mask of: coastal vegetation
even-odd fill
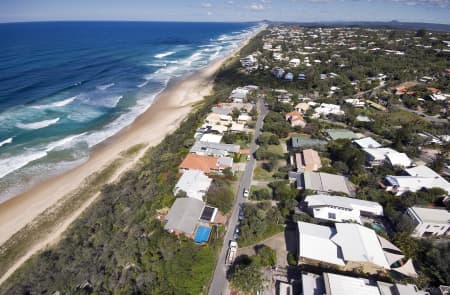
[[[224,73],[234,64],[227,61],[217,74],[212,95],[205,97],[203,103],[196,105],[194,109],[173,133],[168,135],[160,144],[148,150],[135,168],[127,172],[118,182],[104,186],[97,202],[86,210],[78,220],[69,228],[64,237],[58,244],[31,258],[0,287],[0,294],[22,294],[53,293],[58,291],[62,293],[133,294],[197,294],[204,293],[214,268],[216,255],[222,244],[221,238],[214,240],[205,246],[199,246],[189,239],[168,233],[156,219],[158,210],[170,206],[174,200],[172,190],[178,176],[178,167],[188,151],[196,128],[200,126],[209,111],[219,100],[227,97],[236,83]],[[214,184],[221,193],[210,199],[225,212],[232,206],[233,201],[228,190],[224,188],[224,180],[216,179]],[[232,140],[241,140],[243,145],[251,141],[248,134],[240,134]],[[87,196],[87,192],[80,192],[83,197]],[[112,166],[105,173],[113,172]],[[136,147],[129,153],[133,153],[140,147]]]

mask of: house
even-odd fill
[[[284,76],[285,72],[285,70],[281,68],[277,67],[272,70],[272,73],[276,78],[280,79]]]
[[[308,147],[319,146],[328,144],[327,143],[327,141],[318,139],[305,138],[301,137],[293,137],[290,139],[291,147],[295,149],[299,148]]]
[[[303,128],[306,126],[306,123],[304,119],[300,113],[296,111],[292,111],[292,112],[286,114],[285,116],[286,122],[287,120],[290,124],[292,128],[293,127],[299,126]]]
[[[335,228],[303,222],[298,222],[299,240],[298,254],[299,256],[299,263],[322,263],[334,265],[340,267],[345,270],[352,270],[361,268],[366,272],[373,272],[393,269],[391,265],[401,260],[404,256],[397,247],[393,245],[388,241],[377,235],[374,230],[368,228],[355,223],[336,223]],[[398,254],[391,255],[393,250]]]
[[[353,106],[354,107],[364,108],[365,106],[365,102],[363,100],[357,99],[345,99],[345,103]]]
[[[221,157],[232,156],[239,153],[240,147],[239,145],[230,144],[226,144],[210,142],[200,141],[196,141],[190,151],[190,152],[194,154],[206,156]]]
[[[407,210],[407,214],[412,220],[415,226],[412,236],[417,237],[421,237],[440,236],[445,235],[450,228],[450,213],[447,209],[430,208],[412,207]]]
[[[192,238],[199,222],[200,217],[205,206],[203,201],[199,200],[195,198],[177,198],[172,206],[170,210],[165,218],[167,222],[164,227],[164,229],[177,234],[184,234],[189,237]]]
[[[321,105],[315,109],[315,116],[313,116],[317,118],[320,117],[322,115],[326,116],[333,115],[338,115],[336,116],[344,115],[344,111],[342,111],[340,106],[339,105],[323,103]]]
[[[360,137],[360,135],[353,132],[353,131],[345,129],[326,129],[325,132],[327,135],[331,140],[344,139],[350,139],[348,140],[356,139]]]
[[[250,89],[243,87],[238,87],[232,91],[229,97],[229,99],[233,101],[235,103],[242,103],[247,100],[247,97],[250,92]]]
[[[175,196],[183,190],[189,198],[194,198],[203,201],[203,198],[207,192],[212,182],[212,179],[206,176],[202,171],[196,170],[188,170],[182,174],[181,178],[180,178],[175,186],[174,191],[173,190]]]
[[[201,142],[218,143],[220,143],[222,139],[223,135],[218,134],[206,133],[207,134],[203,134],[203,135],[200,139]]]
[[[292,72],[288,72],[284,77],[284,79],[289,81],[293,81],[294,77],[294,74]]]
[[[319,172],[308,172],[306,171],[302,173],[296,173],[296,178],[297,188],[300,189],[310,190],[315,192],[319,194],[326,194],[334,192],[341,192],[349,195],[353,195],[353,190],[352,186],[346,177],[327,173]]]
[[[408,191],[412,192],[416,192],[422,189],[440,188],[447,192],[447,194],[450,194],[450,183],[437,173],[431,169],[425,166],[419,166],[403,170],[406,175],[402,176],[395,176],[389,175],[385,177],[381,184],[386,190],[397,195],[401,195]]]
[[[346,276],[330,273],[324,273],[320,275],[312,273],[303,273],[301,278],[302,284],[302,295],[346,295],[350,294],[361,295],[428,295],[430,293],[418,290],[417,286],[410,284],[387,283],[385,282],[371,280],[363,278]]]
[[[300,59],[296,58],[294,58],[289,61],[289,66],[293,67],[297,67],[299,66],[301,62]]]
[[[205,122],[206,122],[210,124],[217,125],[229,125],[232,121],[232,117],[229,115],[224,115],[215,113],[211,113],[206,117]]]
[[[363,148],[363,150],[366,154],[366,161],[372,166],[376,166],[385,163],[392,165],[390,166],[409,167],[415,163],[404,153],[400,153],[390,148]]]
[[[319,170],[322,166],[320,157],[317,151],[316,151],[312,149],[306,149],[301,152],[295,154],[295,165],[297,169],[297,172],[301,172],[308,171],[310,172]]]
[[[233,164],[233,158],[227,157],[222,157],[218,158],[193,154],[188,154],[181,164],[179,169],[184,172],[190,170],[199,170],[207,174],[210,173],[221,173],[225,169],[230,167],[231,168]]]
[[[376,141],[371,137],[364,137],[364,138],[353,140],[353,142],[357,147],[361,149],[368,148],[381,148],[382,146],[381,144]]]
[[[252,117],[245,113],[238,115],[237,123],[238,122],[240,124],[246,124],[250,121],[251,121]]]
[[[245,126],[244,124],[240,124],[233,122],[230,128],[230,131],[235,132],[239,132],[244,131]]]
[[[302,103],[299,103],[294,107],[295,111],[299,112],[299,113],[303,114],[307,111],[309,110],[310,106],[308,103],[300,102]]]
[[[346,221],[362,223],[360,216],[362,215],[377,216],[383,216],[383,208],[379,203],[346,197],[323,195],[311,195],[306,197],[304,201],[307,203],[308,208],[314,217],[314,218],[338,222],[344,222]]]

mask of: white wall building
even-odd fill
[[[363,215],[383,216],[383,209],[381,205],[375,202],[368,201],[345,197],[325,195],[310,195],[305,198],[305,201],[308,205],[308,207],[315,218],[337,222],[354,221],[362,224],[360,216]]]
[[[183,173],[181,177],[175,186],[174,191],[173,190],[175,196],[181,191],[185,192],[189,198],[194,198],[203,201],[203,198],[206,194],[213,180],[206,176],[202,171],[196,170],[188,170]]]
[[[412,207],[407,210],[407,214],[412,220],[416,227],[415,228],[412,236],[417,237],[440,236],[445,235],[450,228],[450,214],[447,209],[430,208]]]
[[[412,166],[414,163],[405,153],[401,153],[394,150],[390,148],[363,148],[363,150],[366,154],[366,160],[370,165],[375,166],[385,163],[389,164],[393,166],[408,167]]]

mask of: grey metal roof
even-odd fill
[[[342,192],[351,195],[352,193],[349,182],[346,177],[327,173],[317,172],[306,172],[297,174],[297,188],[302,189],[307,189],[319,192]]]
[[[308,146],[324,145],[328,143],[327,142],[323,140],[315,139],[304,138],[298,137],[292,137],[291,139],[292,147],[296,148]]]
[[[198,223],[202,212],[204,207],[204,202],[193,198],[177,198],[171,208],[166,218],[167,222],[164,228],[167,230],[174,230],[182,232],[188,235],[192,235],[193,234]]]
[[[237,153],[241,150],[239,145],[230,144],[226,144],[210,142],[197,141],[193,146],[190,151],[192,153],[207,155],[224,156],[225,156],[229,153]]]

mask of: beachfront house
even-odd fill
[[[441,236],[446,235],[450,228],[450,212],[443,208],[431,208],[413,207],[409,207],[406,213],[411,219],[415,227],[412,236],[416,237],[420,237]]]
[[[184,172],[178,181],[173,191],[175,196],[176,195],[182,192],[186,193],[186,197],[193,198],[203,201],[206,194],[212,182],[212,179],[205,175],[203,171],[197,170],[189,170]]]
[[[163,228],[167,230],[172,233],[179,234],[183,234],[190,238],[194,238],[194,233],[197,228],[202,212],[205,206],[204,202],[195,198],[177,198],[165,218],[167,222]]]
[[[233,164],[233,158],[229,157],[223,157],[217,158],[213,157],[194,154],[188,154],[181,164],[180,167],[181,172],[192,170],[200,170],[206,174],[213,173],[222,173],[224,169],[228,168],[232,168]]]
[[[361,215],[372,216],[383,216],[383,208],[379,203],[375,202],[346,197],[326,195],[310,195],[305,198],[304,201],[307,205],[309,212],[317,219],[339,222],[356,222],[362,225]]]
[[[196,141],[192,147],[190,151],[191,153],[199,155],[207,156],[220,157],[233,156],[238,153],[239,153],[240,149],[240,145],[231,144],[227,144],[211,142],[200,141]]]

